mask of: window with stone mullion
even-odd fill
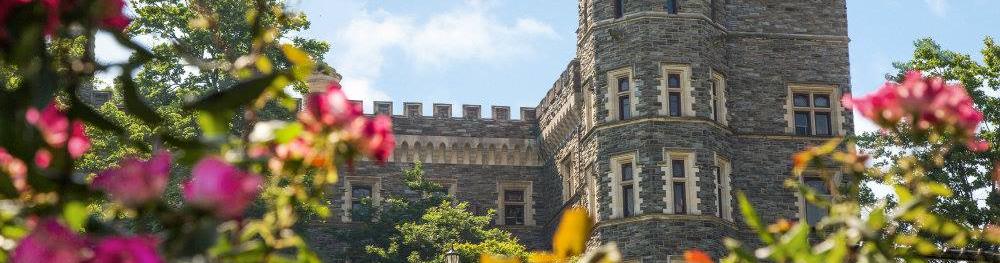
[[[504,223],[507,225],[524,225],[525,219],[525,190],[506,190],[503,192],[504,198]]]
[[[828,136],[833,135],[833,126],[832,95],[828,93],[818,92],[798,92],[793,93],[794,131],[796,135],[809,135]]]
[[[617,96],[619,120],[625,120],[631,117],[631,104],[633,103],[631,99],[631,88],[629,79],[626,75],[618,78],[617,82],[618,84]]]
[[[635,215],[635,203],[634,172],[631,161],[620,165],[620,180],[622,207],[622,217],[630,217]]]
[[[682,80],[682,74],[678,72],[668,72],[667,77],[667,85],[668,97],[667,101],[668,107],[668,112],[669,116],[675,117],[679,117],[683,115],[683,98],[682,91],[683,93]]]
[[[674,158],[670,160],[671,182],[671,190],[673,206],[673,214],[688,214],[688,202],[687,197],[688,185],[686,160],[681,158]]]

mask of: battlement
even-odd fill
[[[511,107],[494,105],[490,106],[490,113],[489,117],[483,116],[481,105],[465,104],[461,105],[460,115],[455,115],[453,105],[446,103],[432,103],[430,114],[425,114],[424,109],[424,104],[419,102],[404,102],[401,111],[397,112],[394,107],[394,103],[390,101],[373,101],[371,111],[372,114],[378,114],[387,115],[399,118],[415,118],[448,119],[483,120],[504,121],[529,121],[533,122],[537,119],[535,107],[519,107],[520,118],[512,118]],[[361,104],[364,102],[357,100],[352,100],[353,103]]]

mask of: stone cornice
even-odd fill
[[[717,224],[729,227],[733,230],[739,230],[740,228],[734,222],[728,221],[718,217],[710,215],[678,214],[649,213],[626,218],[606,219],[596,224],[595,229],[625,224],[637,223],[638,222],[658,220],[673,220],[678,221],[682,220],[693,221],[707,221],[717,223]]]
[[[640,124],[653,122],[670,123],[689,123],[704,124],[717,129],[730,136],[734,136],[738,138],[757,139],[769,139],[799,141],[811,141],[820,142],[835,138],[843,138],[836,136],[807,136],[787,134],[767,134],[739,133],[733,130],[729,126],[724,126],[710,119],[699,117],[679,117],[657,116],[647,116],[645,117],[639,117],[622,121],[617,121],[607,122],[597,125],[582,136],[582,142],[587,140],[597,131],[636,124]]]

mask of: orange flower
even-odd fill
[[[810,162],[814,157],[813,151],[811,149],[797,153],[793,157],[793,174],[797,176],[801,174],[807,167]]]
[[[788,220],[784,218],[780,219],[775,223],[768,226],[768,231],[772,233],[779,234],[789,231],[794,224]]]
[[[685,262],[692,263],[711,263],[713,262],[710,256],[704,252],[700,250],[691,250],[685,251],[684,256]]]

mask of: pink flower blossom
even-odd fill
[[[100,25],[105,28],[121,31],[127,27],[131,21],[131,19],[122,13],[126,3],[122,0],[105,0],[98,3],[103,5],[103,13],[100,19]]]
[[[79,236],[74,232],[53,219],[44,219],[38,223],[30,234],[19,242],[15,248],[11,256],[11,260],[15,263],[24,262],[56,262],[61,263],[84,262],[83,253],[86,248],[86,243],[84,238]]]
[[[34,162],[36,166],[37,167],[45,169],[49,167],[51,163],[52,157],[53,159],[51,152],[43,148],[38,150],[35,155]]]
[[[144,237],[116,237],[106,238],[98,242],[94,249],[94,258],[89,262],[96,263],[157,263],[164,262],[158,253],[156,247],[158,242],[155,238],[146,236]]]
[[[322,130],[328,127],[340,128],[351,123],[357,118],[362,115],[362,108],[348,100],[339,83],[335,82],[331,82],[326,91],[307,95],[305,107],[299,115],[299,119],[305,126],[309,130],[314,132]]]
[[[198,162],[193,169],[191,180],[183,184],[183,193],[186,200],[193,206],[212,212],[219,218],[228,219],[239,217],[245,209],[256,197],[262,182],[262,178],[255,174],[244,172],[215,157],[209,157]]]
[[[146,161],[131,158],[121,161],[118,168],[109,169],[99,173],[92,183],[92,187],[103,191],[109,194],[111,198],[128,206],[136,206],[160,199],[168,183],[171,160],[170,154],[165,151],[161,151]]]
[[[23,191],[27,189],[27,180],[26,182],[27,166],[23,161],[13,156],[4,148],[0,147],[0,172],[5,173],[11,177],[15,189],[19,191]]]
[[[395,146],[395,142],[392,127],[392,122],[390,117],[383,115],[379,115],[371,119],[367,118],[358,121],[358,127],[354,132],[356,136],[360,136],[356,140],[356,144],[359,149],[371,158],[380,163],[386,162],[391,154]]]
[[[32,124],[38,129],[46,143],[55,148],[60,149],[68,144],[68,151],[71,157],[78,158],[82,156],[91,146],[90,141],[85,132],[85,127],[82,121],[76,120],[71,120],[61,111],[57,107],[54,102],[40,111],[34,108],[28,109],[25,116],[28,123]]]
[[[902,123],[908,124],[914,132],[925,133],[933,131],[954,133],[974,151],[986,151],[989,145],[979,142],[976,138],[976,133],[980,124],[984,119],[984,115],[976,109],[972,99],[961,85],[948,83],[940,77],[924,78],[919,71],[912,71],[907,73],[902,83],[887,83],[874,93],[864,97],[853,99],[850,104],[865,117],[872,120],[882,128],[891,129]]]

